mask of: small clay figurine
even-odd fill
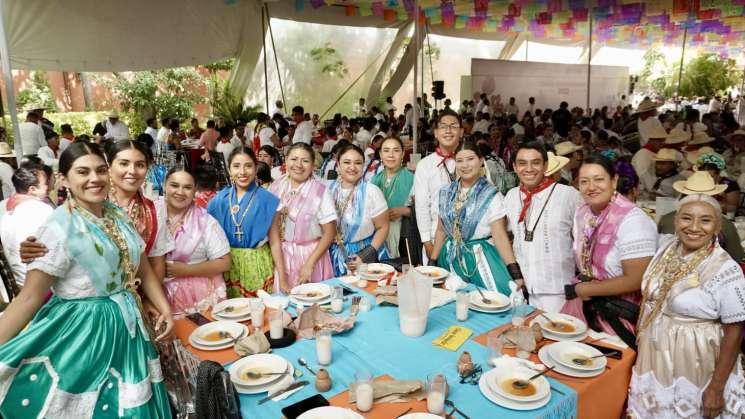
[[[463,377],[467,376],[473,371],[474,367],[470,353],[468,351],[464,351],[460,356],[456,364],[459,375]]]
[[[321,392],[325,392],[329,390],[332,386],[332,382],[329,373],[324,369],[322,368],[317,371],[316,377],[315,386],[317,390]]]

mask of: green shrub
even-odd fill
[[[61,125],[66,123],[71,125],[75,135],[84,134],[92,135],[93,129],[97,123],[106,119],[106,112],[102,111],[96,111],[92,112],[75,112],[53,113],[45,113],[45,118],[49,119],[54,125],[55,132],[59,133]],[[134,138],[144,131],[145,125],[144,121],[136,115],[128,113],[121,113],[121,120],[129,126],[130,135]],[[13,132],[10,117],[6,115],[4,120],[8,133],[8,142],[13,145]],[[18,115],[19,124],[25,120],[25,113]]]

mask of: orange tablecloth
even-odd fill
[[[421,401],[416,401],[405,403],[375,403],[370,411],[365,413],[357,412],[369,419],[392,419],[396,418],[410,408],[412,410],[408,413],[427,412],[426,399]],[[328,400],[332,406],[347,408],[357,411],[355,405],[349,403],[349,398],[348,391],[344,391]],[[393,380],[393,377],[384,374],[384,376],[376,377],[374,381],[386,381]]]
[[[625,405],[631,376],[631,372],[637,353],[631,349],[621,349],[601,342],[591,341],[595,345],[622,350],[622,360],[617,360],[612,358],[608,358],[609,369],[599,376],[590,378],[581,378],[569,377],[558,373],[550,372],[548,375],[577,391],[577,417],[581,419],[610,418],[622,418],[625,411]],[[495,331],[503,331],[512,326],[508,324],[478,336],[473,340],[482,345],[486,345],[487,335]],[[536,354],[531,354],[531,361],[541,363]],[[505,349],[504,352],[514,356],[514,349]],[[541,346],[554,342],[545,340],[538,345]],[[529,318],[535,317],[538,313],[534,313]],[[587,338],[584,342],[586,343],[592,339]]]

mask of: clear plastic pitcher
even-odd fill
[[[399,278],[397,288],[399,307],[399,313],[400,327],[401,331],[405,336],[416,337],[423,335],[426,330],[429,309],[432,291],[432,278],[422,274],[412,268],[405,277]]]

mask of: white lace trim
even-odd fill
[[[160,362],[158,358],[148,360],[148,367],[151,383],[159,383],[163,381],[163,375]]]
[[[58,389],[53,394],[53,399],[45,416],[49,418],[73,418],[87,419],[92,418],[99,395],[100,387],[96,391],[74,394]]]
[[[17,374],[24,365],[31,364],[40,363],[44,364],[45,368],[51,379],[50,391],[47,395],[38,417],[43,418],[52,403],[53,396],[57,389],[59,377],[47,356],[23,359],[17,368],[13,368],[4,363],[0,363],[0,405],[4,401],[8,391],[12,384]]]
[[[634,373],[631,380],[628,403],[629,414],[633,417],[640,418],[650,418],[655,417],[666,418],[673,417],[688,418],[699,417],[701,413],[702,395],[705,388],[699,388],[684,377],[677,377],[671,385],[666,387],[658,382],[652,370],[641,375]],[[718,418],[727,419],[740,419],[745,413],[745,376],[741,364],[742,359],[738,359],[733,372],[729,377],[723,393],[725,404],[724,409]]]

